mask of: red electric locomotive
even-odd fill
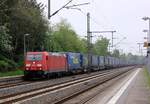
[[[56,53],[52,52],[54,53],[48,52],[27,52],[25,60],[25,64],[24,73],[25,77],[42,77],[40,76],[44,77],[48,75],[50,74],[48,73],[62,72],[66,72],[67,70],[67,68],[66,55],[61,53]]]

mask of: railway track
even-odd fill
[[[21,80],[20,81],[8,83],[0,83],[0,89],[4,88],[17,86],[31,83],[33,82],[29,82]]]
[[[0,104],[6,104],[18,102],[19,103],[23,103],[27,101],[27,103],[29,103],[28,101],[30,101],[33,96],[34,97],[35,97],[35,100],[37,96],[39,96],[41,97],[37,99],[39,100],[43,98],[41,95],[46,96],[45,94],[48,94],[50,99],[48,100],[51,102],[55,102],[56,104],[59,100],[60,102],[63,98],[66,98],[67,94],[66,96],[62,98],[62,94],[61,97],[59,96],[60,99],[59,99],[58,98],[56,103],[56,98],[57,98],[56,96],[57,94],[58,93],[59,93],[64,90],[65,91],[66,89],[75,90],[79,85],[83,84],[83,85],[79,87],[87,86],[87,88],[92,87],[93,87],[99,83],[103,83],[108,80],[110,80],[110,79],[126,72],[128,70],[126,69],[122,70],[118,69],[116,70],[107,71],[104,73],[100,73],[96,75],[92,75],[90,76],[77,79],[71,80],[66,81],[52,85],[48,85],[43,87],[41,87],[34,89],[26,91],[16,93],[4,96],[1,96],[0,99]],[[77,91],[79,90],[75,91],[75,92],[79,92]],[[68,94],[71,95],[73,94]],[[31,99],[29,100],[26,99]],[[32,100],[35,101],[34,99]],[[54,97],[55,97],[56,97],[55,99]],[[44,99],[43,101],[45,101]],[[90,84],[91,83],[93,84]]]
[[[7,96],[1,97],[0,96],[0,100],[3,100],[1,101],[0,102],[1,103],[6,103],[4,104],[8,103],[6,104],[11,103],[12,103],[17,101],[29,98],[33,96],[35,96],[45,93],[49,91],[51,91],[67,86],[72,84],[74,84],[70,82],[78,83],[79,81],[83,81],[91,78],[95,78],[95,77],[105,75],[109,73],[110,73],[110,71],[106,71],[108,72],[102,74],[102,73],[98,75],[92,76],[94,77],[83,78],[81,79],[83,80],[79,79],[74,81],[75,80],[71,81],[73,80],[65,82],[64,82],[60,84],[61,83],[54,85],[46,86],[41,88],[35,89],[28,91],[20,93]],[[66,83],[68,84],[65,84]]]
[[[23,78],[23,76],[18,76],[14,77],[10,77],[2,78],[0,80],[0,89],[4,88],[17,86],[22,85],[33,83],[38,82],[36,81],[25,81]],[[75,77],[74,75],[73,77]],[[43,79],[43,81],[44,81],[44,80]]]
[[[36,89],[39,89],[45,87],[45,88],[49,86],[53,86],[54,85],[63,83],[69,81],[78,80],[76,79],[84,78],[90,76],[96,75],[102,73],[109,72],[109,70],[105,71],[101,71],[97,73],[97,72],[85,74],[79,75],[69,76],[55,79],[47,80],[37,81],[27,82],[23,81],[22,84],[20,80],[20,82],[15,82],[15,84],[13,80],[13,83],[9,83],[1,84],[0,94],[0,98],[4,96],[15,95],[13,94],[20,93]]]
[[[122,78],[120,76],[129,72],[129,70],[127,70],[123,72],[114,73],[116,72],[112,73],[112,76],[109,76],[108,78],[105,79],[103,79],[103,81],[100,83],[90,87],[91,87],[87,88],[84,90],[83,91],[79,91],[74,93],[63,98],[64,98],[56,101],[54,101],[54,103],[53,104],[62,104],[67,101],[91,89],[103,84],[102,85],[113,79],[112,80],[118,77],[118,78]],[[87,102],[87,99],[84,101],[84,103],[81,103],[84,104],[85,102]],[[101,90],[104,89],[107,86],[103,87]],[[75,103],[75,104],[80,104],[80,103]],[[109,78],[109,77],[111,77]],[[83,101],[82,101],[83,102]]]
[[[29,84],[30,83],[34,83],[30,81],[25,81],[23,78],[23,76],[16,76],[14,77],[8,77],[0,78],[0,89],[11,87],[22,85]]]
[[[91,103],[87,103],[94,98],[99,94],[103,93],[103,91],[106,91],[104,90],[110,87],[115,83],[121,79],[125,78],[126,77],[135,71],[136,70],[129,70],[131,71],[127,71],[127,72],[116,77],[103,83],[101,83],[101,84],[94,87],[86,90],[82,92],[75,94],[71,96],[69,96],[61,100],[54,104],[86,104],[86,103],[90,104]]]
[[[25,84],[25,82],[23,80],[23,76],[16,76],[14,77],[8,77],[0,78],[0,89],[8,87],[10,87],[18,85]],[[27,82],[26,81],[26,83],[27,83]]]
[[[22,80],[23,76],[21,75],[22,76],[18,76],[8,77],[4,77],[0,78],[0,83],[6,82],[10,82],[20,80]]]
[[[0,89],[4,88],[17,86],[27,84],[33,83],[33,80],[32,82],[30,81],[24,81],[22,74],[21,76],[9,77],[0,78]],[[103,72],[103,71],[102,70],[102,72]],[[74,77],[74,76],[73,75],[73,77]]]

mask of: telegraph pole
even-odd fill
[[[90,13],[87,13],[87,40],[88,54],[88,68],[90,68],[91,64],[91,39],[90,26]]]
[[[141,53],[141,49],[140,48],[141,48],[141,44],[139,43],[137,43],[139,46],[139,53]]]
[[[113,33],[117,31],[91,31],[90,28],[90,13],[87,13],[87,40],[88,54],[88,67],[89,69],[91,65],[91,61],[92,49],[91,51],[92,45],[92,38],[91,34],[94,33],[112,33],[112,48],[113,46],[113,41],[114,37],[113,39]],[[110,50],[110,47],[109,48]]]
[[[52,1],[48,0],[48,18],[50,21],[51,9],[51,2]]]
[[[112,31],[112,49],[113,47],[113,42],[114,36],[113,38],[113,33],[117,31]]]
[[[49,25],[50,30],[49,33],[51,36],[51,29],[52,31],[51,26],[51,19],[50,21],[51,17],[51,0],[48,0],[48,13]],[[53,51],[53,49],[51,45],[49,48],[48,46],[48,51]],[[49,39],[49,41],[50,41],[50,40]]]

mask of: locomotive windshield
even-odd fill
[[[42,55],[40,54],[33,55],[29,54],[31,55],[27,55],[27,60],[32,61],[39,60],[37,61],[42,60]]]

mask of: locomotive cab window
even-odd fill
[[[31,55],[27,55],[27,60],[31,61],[38,60],[38,61],[42,60],[42,55],[40,54],[35,54],[33,55],[29,54]]]

